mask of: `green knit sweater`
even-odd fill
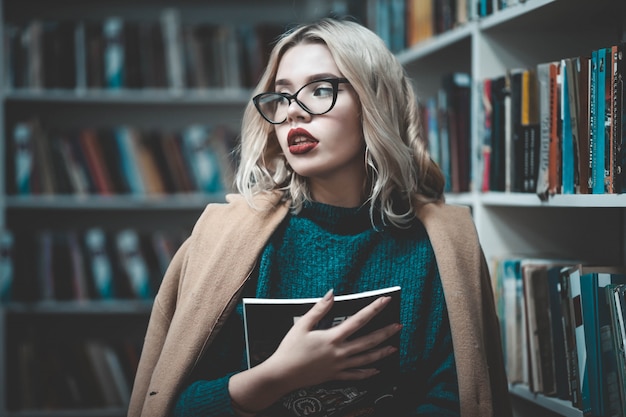
[[[316,203],[305,207],[299,214],[288,216],[269,241],[261,257],[257,280],[251,280],[244,290],[244,296],[282,298],[322,297],[331,287],[337,295],[398,285],[402,287],[400,351],[401,380],[397,397],[399,401],[397,416],[459,416],[458,389],[450,329],[443,292],[432,248],[424,227],[417,220],[407,229],[388,227],[372,228],[368,208],[342,208]],[[177,417],[202,417],[233,416],[227,387],[230,376],[246,368],[241,302],[236,311],[228,320],[190,379],[188,387],[180,394],[173,414]]]

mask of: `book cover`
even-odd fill
[[[605,129],[606,102],[605,101],[606,87],[605,83],[606,73],[606,53],[605,48],[593,51],[592,59],[594,55],[596,60],[594,79],[595,77],[594,112],[594,125],[593,154],[589,156],[592,160],[593,186],[593,194],[604,194],[605,190],[604,185],[604,174],[605,148],[606,144]]]
[[[603,346],[603,339],[606,339],[606,332],[611,330],[606,325],[610,326],[609,313],[604,290],[610,284],[626,283],[626,275],[622,274],[625,270],[614,268],[596,268],[592,269],[582,269],[580,278],[581,284],[581,304],[587,351],[587,371],[589,378],[589,394],[592,413],[597,416],[612,415],[606,413],[610,408],[609,395],[610,391],[615,391],[615,387],[609,388],[605,383],[605,377],[610,373],[612,367],[606,368],[604,362],[608,362],[610,355],[604,353],[609,344]]]
[[[274,406],[287,410],[289,415],[298,416],[304,415],[319,417],[328,417],[349,410],[353,413],[357,410],[359,416],[373,415],[375,405],[388,402],[395,395],[399,366],[399,357],[397,353],[373,365],[382,371],[378,374],[363,381],[340,382],[336,381],[296,390],[285,397]],[[257,365],[265,360],[275,351],[282,340],[297,319],[306,313],[321,298],[291,299],[269,299],[243,298],[244,325],[249,368]],[[336,297],[331,311],[318,323],[318,328],[328,328],[339,324],[376,299],[385,295],[393,296],[391,302],[364,327],[352,336],[357,337],[390,324],[400,322],[400,287],[392,287],[383,289]],[[395,346],[399,346],[399,333],[386,342]]]
[[[117,17],[111,17],[106,19],[103,23],[104,55],[104,75],[106,88],[117,89],[125,87],[125,65],[124,38],[124,23],[122,19]]]
[[[613,348],[615,355],[617,378],[618,391],[614,393],[619,398],[620,404],[620,411],[622,415],[626,414],[626,327],[625,323],[626,313],[626,285],[622,284],[615,285],[609,284],[606,289],[607,303],[610,309]]]
[[[572,328],[575,342],[578,371],[577,374],[577,389],[580,395],[580,403],[579,407],[583,413],[591,413],[591,401],[589,388],[586,337],[582,311],[581,284],[581,270],[580,266],[575,266],[567,269],[566,275],[566,279],[569,283],[569,298],[571,313],[571,320],[570,324]]]
[[[501,261],[498,279],[502,281],[502,292],[504,307],[504,319],[503,344],[505,355],[505,364],[508,378],[510,383],[528,383],[528,353],[527,348],[526,317],[523,290],[523,280],[521,266],[522,258],[508,258]]]
[[[211,138],[212,128],[201,125],[191,125],[184,129],[182,136],[182,148],[184,157],[190,168],[196,186],[196,190],[205,193],[210,193],[222,190],[222,179],[220,169],[220,164],[214,151],[211,145]]]
[[[580,56],[575,59],[575,75],[577,82],[577,95],[576,99],[578,115],[577,121],[578,123],[578,142],[576,147],[577,155],[576,154],[578,180],[577,181],[577,193],[584,194],[589,194],[589,179],[591,174],[589,162],[589,138],[590,134],[589,129],[589,121],[590,117],[589,110],[590,61],[590,56]]]
[[[114,275],[112,263],[108,252],[106,243],[107,237],[104,231],[99,228],[92,228],[85,231],[84,240],[86,251],[86,261],[90,278],[91,278],[95,294],[97,299],[113,299],[116,295],[114,280]]]
[[[509,94],[509,90],[507,85],[505,75],[491,79],[491,102],[492,106],[491,119],[491,136],[490,171],[489,176],[490,180],[489,187],[489,191],[505,191],[505,143],[505,127],[506,123],[505,112],[505,99]]]
[[[623,193],[626,189],[626,133],[626,107],[624,104],[624,79],[626,75],[626,60],[623,58],[626,51],[626,43],[623,42],[618,45],[617,58],[617,68],[616,73],[614,98],[615,106],[615,118],[614,122],[615,134],[618,139],[616,147],[616,163],[617,169],[616,180],[616,192]]]
[[[575,189],[574,168],[575,164],[574,159],[574,144],[576,141],[575,110],[572,106],[572,98],[575,94],[574,89],[572,65],[572,59],[561,59],[561,122],[562,126],[561,147],[561,192],[564,194],[573,194]]]
[[[612,290],[620,285],[624,286],[626,282],[626,276],[622,274],[615,275],[611,274],[602,274],[598,278],[598,323],[600,342],[601,356],[600,354],[601,390],[600,396],[603,403],[605,415],[612,416],[623,415],[624,402],[623,393],[620,388],[626,381],[620,381],[620,372],[618,367],[624,365],[617,360],[619,352],[616,348],[615,340],[618,336],[617,332],[612,323],[612,307],[610,302]]]
[[[537,65],[537,81],[539,85],[539,153],[537,179],[537,187],[536,192],[540,199],[544,201],[548,199],[548,189],[549,185],[548,180],[548,171],[550,160],[550,66],[554,63],[548,62],[544,62]]]
[[[561,87],[560,76],[560,66],[559,62],[555,62],[549,66],[549,76],[550,134],[549,163],[548,179],[549,177],[549,195],[554,195],[560,193],[561,189],[561,132],[562,128],[560,112],[560,99],[561,95],[560,91]]]
[[[550,301],[547,272],[549,265],[537,263],[529,263],[522,266],[524,295],[526,306],[528,333],[530,376],[530,389],[534,392],[542,393],[546,395],[552,395],[556,393],[556,382],[554,361],[553,338],[550,311]]]
[[[549,267],[547,270],[547,284],[549,293],[550,301],[551,332],[553,345],[552,349],[553,353],[556,388],[555,396],[563,400],[570,400],[569,378],[568,365],[568,355],[566,349],[566,343],[563,325],[562,303],[560,292],[560,272],[563,267],[563,265]]]
[[[479,109],[480,115],[477,120],[479,124],[478,126],[481,133],[478,137],[481,141],[481,146],[480,155],[482,158],[481,191],[485,192],[489,191],[489,181],[491,157],[491,141],[492,119],[492,113],[493,109],[491,99],[491,79],[485,79],[480,84],[479,92],[481,93],[481,97]]]
[[[140,240],[137,231],[130,229],[125,229],[117,232],[116,240],[117,252],[123,273],[128,281],[133,297],[139,299],[149,299],[153,297],[153,292],[150,283],[150,272],[144,255],[140,246]]]
[[[566,275],[570,286],[569,291],[570,307],[572,311],[577,356],[578,360],[578,387],[580,394],[580,409],[585,413],[591,413],[595,415],[604,415],[604,411],[601,398],[601,360],[600,333],[598,317],[598,297],[600,282],[603,282],[602,287],[606,286],[606,277],[599,280],[599,274],[616,274],[624,270],[612,267],[590,267],[579,265],[567,269]]]
[[[0,303],[7,302],[12,299],[12,294],[14,275],[14,262],[13,258],[14,248],[14,237],[12,232],[6,229],[0,228]]]

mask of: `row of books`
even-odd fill
[[[192,125],[178,131],[143,130],[127,125],[110,128],[79,128],[72,130],[47,129],[35,118],[14,124],[12,131],[12,138],[7,155],[14,156],[7,159],[7,190],[9,194],[18,195],[61,194],[86,195],[92,194],[103,195],[121,194],[144,195],[197,192],[202,193],[221,192],[231,187],[234,167],[232,155],[234,136],[227,128],[219,126]]]
[[[255,85],[266,62],[270,44],[285,28],[280,24],[192,24],[182,21],[180,10],[176,8],[162,9],[160,21],[134,20],[113,16],[100,20],[66,20],[34,19],[24,24],[6,24],[4,33],[6,84],[8,88],[52,89],[56,88],[69,89],[170,88],[174,90],[188,88],[248,88]]]
[[[593,266],[567,260],[506,257],[495,261],[494,270],[496,300],[501,326],[508,378],[511,384],[525,384],[533,392],[567,401],[587,415],[598,417],[622,416],[626,411],[626,374],[625,361],[626,333],[624,325],[626,310],[626,268],[622,266]]]
[[[10,362],[9,369],[15,377],[8,386],[8,409],[12,411],[55,410],[124,409],[128,406],[131,389],[140,354],[141,344],[128,340],[105,341],[100,339],[73,340],[53,342],[34,337],[19,341],[15,348],[15,360]]]
[[[482,191],[496,191],[537,193],[542,200],[556,194],[608,194],[621,193],[625,190],[626,150],[624,146],[626,114],[623,79],[626,74],[626,66],[623,60],[625,44],[621,43],[591,51],[590,56],[579,56],[541,63],[532,68],[511,69],[505,75],[482,81],[480,87],[482,98],[480,122],[483,162]]]
[[[13,247],[5,250],[10,255],[0,261],[12,263],[11,272],[2,276],[3,284],[0,299],[5,302],[46,302],[132,299],[137,300],[151,300],[157,291],[164,273],[176,251],[188,235],[188,231],[168,231],[140,232],[131,228],[119,230],[104,230],[98,226],[83,231],[73,230],[41,230],[32,234],[22,233],[13,237]]]
[[[471,165],[471,121],[470,117],[471,95],[471,77],[468,73],[456,72],[444,75],[437,95],[426,99],[420,106],[424,137],[427,143],[431,157],[439,166],[443,172],[446,180],[445,191],[457,193],[470,191]]]
[[[526,0],[364,0],[348,0],[347,5],[347,14],[351,15],[376,32],[386,43],[393,52],[399,52],[429,38],[453,29],[473,20],[490,15],[496,12],[521,3]]]
[[[284,31],[287,25],[271,23],[231,25],[227,24],[189,23],[182,20],[180,10],[176,8],[164,8],[158,21],[131,20],[113,16],[100,20],[66,20],[34,19],[24,24],[6,23],[3,35],[5,48],[4,67],[5,76],[4,84],[7,88],[66,89],[170,88],[176,90],[187,88],[250,88],[256,84],[265,65],[272,42]],[[394,52],[398,52],[419,42],[463,24],[516,4],[521,0],[349,0],[344,11],[376,31]]]

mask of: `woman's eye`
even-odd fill
[[[333,92],[333,90],[332,86],[326,86],[324,87],[320,87],[316,88],[314,92],[314,96],[323,97],[325,97],[332,96]]]

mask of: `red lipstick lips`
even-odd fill
[[[301,128],[297,128],[289,131],[287,138],[289,150],[291,154],[303,154],[309,152],[317,146],[318,142],[306,129]]]

